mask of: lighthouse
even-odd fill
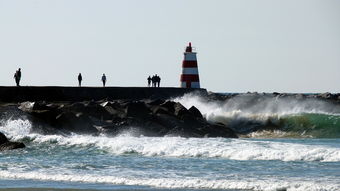
[[[180,87],[183,88],[200,88],[199,76],[197,63],[196,52],[193,52],[193,49],[190,42],[189,44],[186,48],[184,54],[184,59],[182,65],[182,73],[180,79]]]

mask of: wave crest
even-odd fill
[[[198,108],[207,120],[214,122],[219,122],[224,124],[233,129],[240,134],[247,135],[253,137],[257,134],[253,132],[267,132],[260,135],[270,137],[277,137],[277,132],[281,132],[281,137],[303,137],[326,138],[340,138],[340,106],[330,102],[314,99],[304,99],[282,98],[272,96],[244,94],[233,97],[224,101],[212,100],[193,94],[188,94],[174,100],[188,108],[194,106]],[[267,133],[271,131],[273,133]]]

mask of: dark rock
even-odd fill
[[[333,100],[337,99],[337,96],[334,94],[332,94],[328,92],[321,94],[318,95],[319,99],[320,98]]]
[[[10,142],[4,134],[0,132],[0,151],[11,150],[20,148],[24,148],[26,146],[22,143],[18,142]]]
[[[47,106],[46,102],[42,101],[38,101],[40,102],[34,102],[32,109],[33,110],[47,110],[51,108]]]
[[[176,102],[170,101],[166,101],[166,102],[160,105],[162,107],[167,109],[167,111],[171,112],[169,113],[174,113],[175,112],[175,108]]]
[[[175,116],[180,117],[178,118],[183,118],[184,115],[190,115],[190,113],[183,105],[179,103],[175,103],[174,108],[174,112]]]
[[[107,112],[111,115],[111,119],[113,117],[119,117],[123,118],[121,117],[126,117],[126,112],[122,109],[118,109],[114,108],[111,106],[106,106],[104,107]]]
[[[159,106],[154,106],[152,107],[151,108],[152,112],[157,115],[158,114],[162,114],[173,115],[173,113],[170,113],[167,108]]]
[[[203,117],[200,111],[194,106],[193,106],[188,110],[194,117],[202,119]]]
[[[93,126],[91,119],[86,115],[81,114],[83,113],[64,112],[62,113],[56,117],[56,127],[61,129],[79,133],[93,134],[99,131]]]
[[[238,138],[237,134],[231,129],[225,126],[226,125],[218,124],[212,124],[207,127],[207,135],[206,133],[205,137],[223,137],[234,138]]]
[[[4,134],[0,132],[0,145],[5,143],[9,141],[8,140],[7,138]]]
[[[157,105],[157,106],[163,104],[165,101],[161,99],[155,99],[157,100],[152,100],[147,102],[147,104],[152,105],[152,106]]]
[[[128,117],[139,117],[139,118],[148,116],[151,112],[151,110],[147,107],[145,103],[140,101],[136,101],[138,102],[131,102],[126,105],[126,113]]]
[[[112,115],[102,106],[101,105],[96,103],[97,102],[77,102],[79,103],[75,103],[65,108],[66,111],[70,111],[74,112],[81,113],[103,120],[112,119]]]
[[[7,142],[5,143],[0,145],[0,151],[10,150],[22,148],[25,148],[25,145],[23,143],[17,142]]]

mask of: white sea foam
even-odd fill
[[[161,137],[157,138],[147,137],[119,137],[111,138],[102,136],[98,137],[78,135],[67,137],[56,135],[44,136],[32,135],[33,142],[40,143],[55,143],[60,145],[73,146],[89,146],[108,151],[114,154],[119,155],[129,153],[136,153],[145,156],[176,157],[195,157],[222,158],[234,160],[270,160],[293,161],[319,161],[323,162],[340,161],[340,149],[321,145],[307,145],[295,143],[285,143],[262,140],[230,139],[209,139],[170,137]]]
[[[273,190],[281,190],[285,189],[288,191],[338,191],[340,187],[339,183],[323,181],[303,180],[288,180],[266,179],[259,180],[249,179],[230,179],[216,180],[197,178],[183,178],[179,179],[173,178],[148,178],[126,177],[114,176],[116,175],[108,176],[104,176],[85,174],[54,174],[39,172],[20,172],[0,171],[0,177],[10,179],[30,179],[46,181],[64,181],[73,182],[96,183],[102,183],[120,185],[134,185],[155,187],[164,188],[184,188],[207,189],[235,189],[260,190],[270,191]]]
[[[78,135],[76,134],[71,136],[30,134],[31,124],[26,120],[13,120],[7,122],[4,126],[0,126],[0,131],[4,133],[13,140],[17,141],[26,138],[30,139],[33,143],[44,143],[70,146],[93,147],[104,150],[117,155],[129,153],[136,153],[140,155],[147,156],[176,157],[195,157],[222,158],[234,160],[270,160],[293,161],[319,161],[323,162],[340,161],[340,149],[336,147],[331,147],[324,145],[311,145],[299,143],[290,143],[278,142],[267,140],[237,139],[209,138],[192,138],[170,137],[135,137],[126,135],[115,137]]]
[[[10,120],[2,121],[0,124],[3,124],[1,125],[0,126],[0,132],[4,133],[8,138],[16,140],[22,139],[24,137],[30,134],[30,129],[31,131],[32,126],[29,120],[18,119],[14,120],[8,119]]]

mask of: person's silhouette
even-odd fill
[[[81,87],[82,77],[81,73],[79,73],[78,77],[79,87]]]
[[[20,68],[15,72],[14,76],[16,84],[16,86],[20,86],[21,74],[21,68]]]
[[[158,87],[160,87],[160,83],[161,79],[160,76],[157,76],[157,79]]]
[[[102,77],[103,87],[105,87],[106,81],[107,80],[105,75],[104,73]]]
[[[150,87],[151,83],[151,79],[152,80],[150,75],[147,79],[148,83],[148,87]]]

